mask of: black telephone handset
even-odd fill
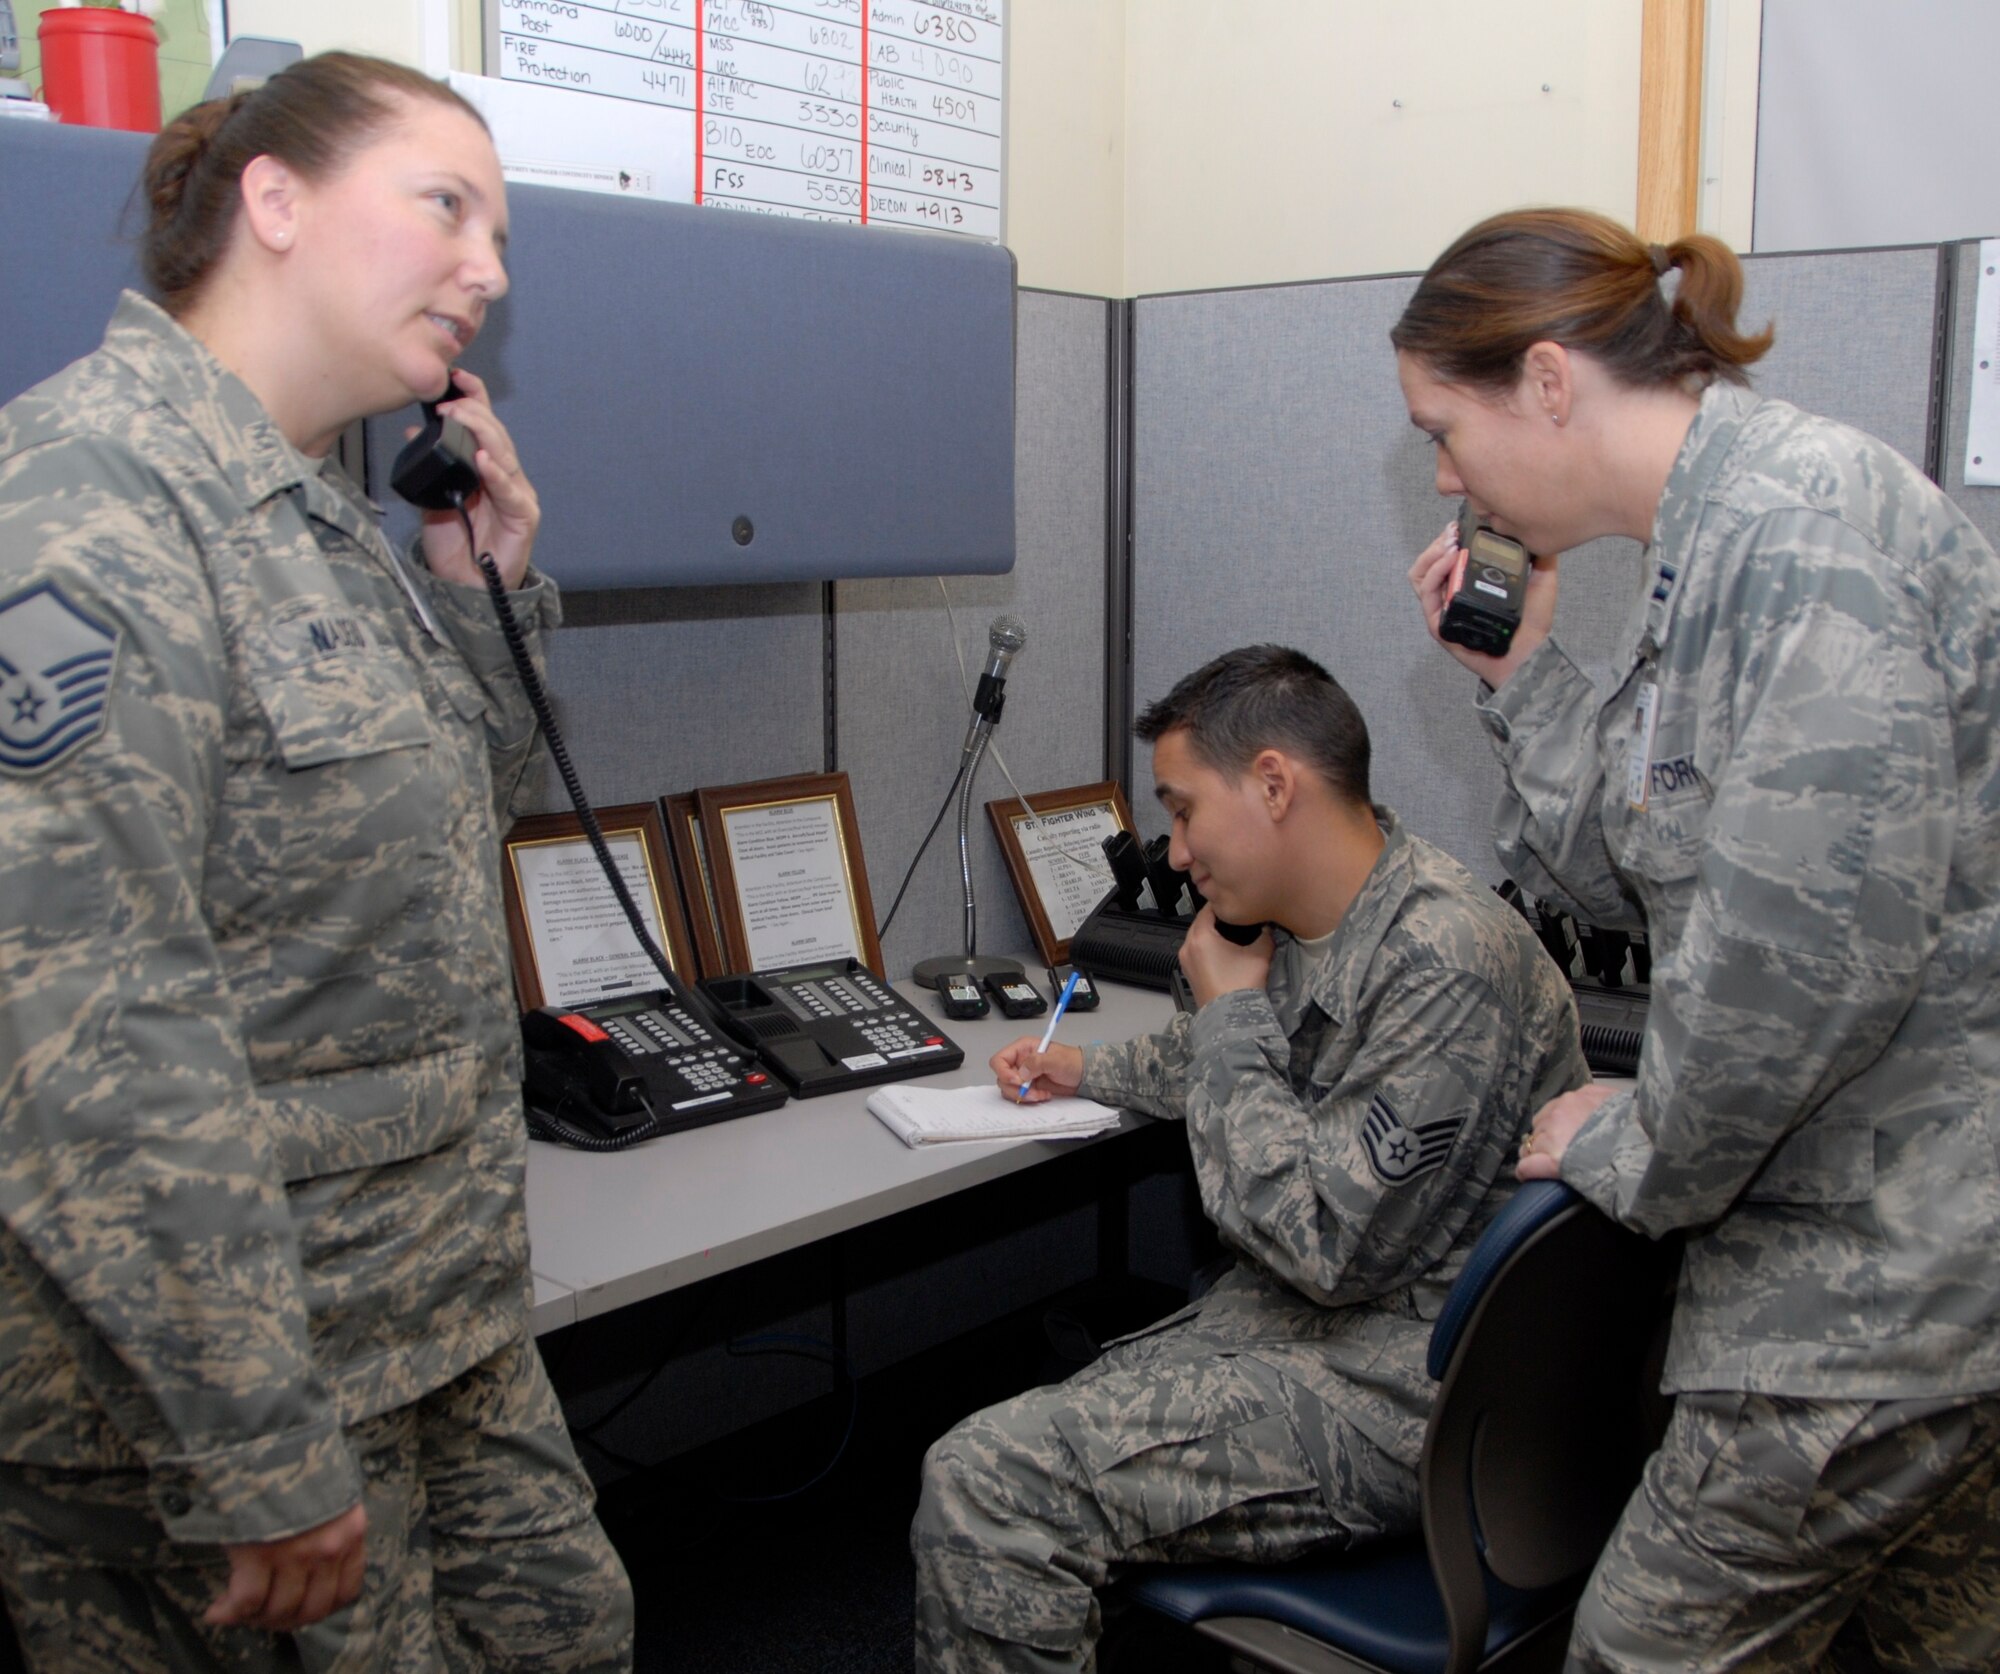
[[[391,485],[400,496],[422,509],[448,511],[459,508],[480,486],[474,459],[478,445],[467,426],[439,412],[439,402],[458,398],[463,393],[454,378],[438,401],[421,402],[424,424],[418,435],[406,443],[391,468]]]
[[[528,1051],[527,1082],[531,1102],[563,1121],[572,1121],[609,1139],[645,1125],[648,1115],[645,1082],[631,1053],[605,1029],[579,1012],[542,1007],[523,1015],[523,1038]]]
[[[678,987],[570,1008],[541,1007],[524,1015],[525,1089],[531,1134],[586,1149],[616,1149],[641,1139],[775,1107],[785,1101],[786,1093],[756,1062],[711,1033],[697,1003]]]

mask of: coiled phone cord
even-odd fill
[[[469,513],[461,500],[456,507],[477,565],[481,571],[511,657],[547,746],[594,854],[643,950],[665,978],[669,992],[679,997],[685,989],[650,934],[603,835],[597,816],[586,798],[513,611],[507,590],[491,554],[479,551]],[[583,1133],[564,1121],[541,1118],[562,1143],[593,1151],[619,1150],[662,1133],[657,1116],[649,1104],[647,1121],[614,1139],[602,1139]]]

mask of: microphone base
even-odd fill
[[[1018,960],[997,957],[959,954],[928,958],[919,962],[912,972],[913,980],[922,987],[936,989],[945,975],[965,975],[976,983],[991,975],[1023,977],[1026,973]]]

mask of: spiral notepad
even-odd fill
[[[1024,1106],[1007,1100],[995,1084],[943,1089],[902,1084],[878,1087],[868,1096],[868,1108],[907,1145],[914,1147],[936,1143],[1023,1138],[1055,1139],[1089,1137],[1118,1126],[1121,1113],[1086,1100],[1062,1099]]]

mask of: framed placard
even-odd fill
[[[634,934],[577,818],[571,814],[527,816],[517,821],[505,839],[502,881],[517,991],[524,1010],[543,1005],[578,1005],[661,986],[657,970]],[[690,976],[690,941],[678,902],[659,810],[652,802],[602,808],[596,812],[609,849],[646,926],[678,976]]]
[[[849,780],[845,773],[790,777],[697,791],[726,969],[732,972],[779,968],[854,956],[880,976],[885,975]]]
[[[660,797],[660,808],[680,890],[682,908],[690,930],[697,969],[703,978],[725,974],[727,969],[722,952],[713,885],[697,799],[692,792]]]
[[[1121,786],[1109,781],[1027,796],[1028,809],[1014,796],[986,803],[1012,881],[1043,958],[1052,966],[1067,961],[1070,938],[1115,881],[1102,849],[1103,839],[1134,826]]]

